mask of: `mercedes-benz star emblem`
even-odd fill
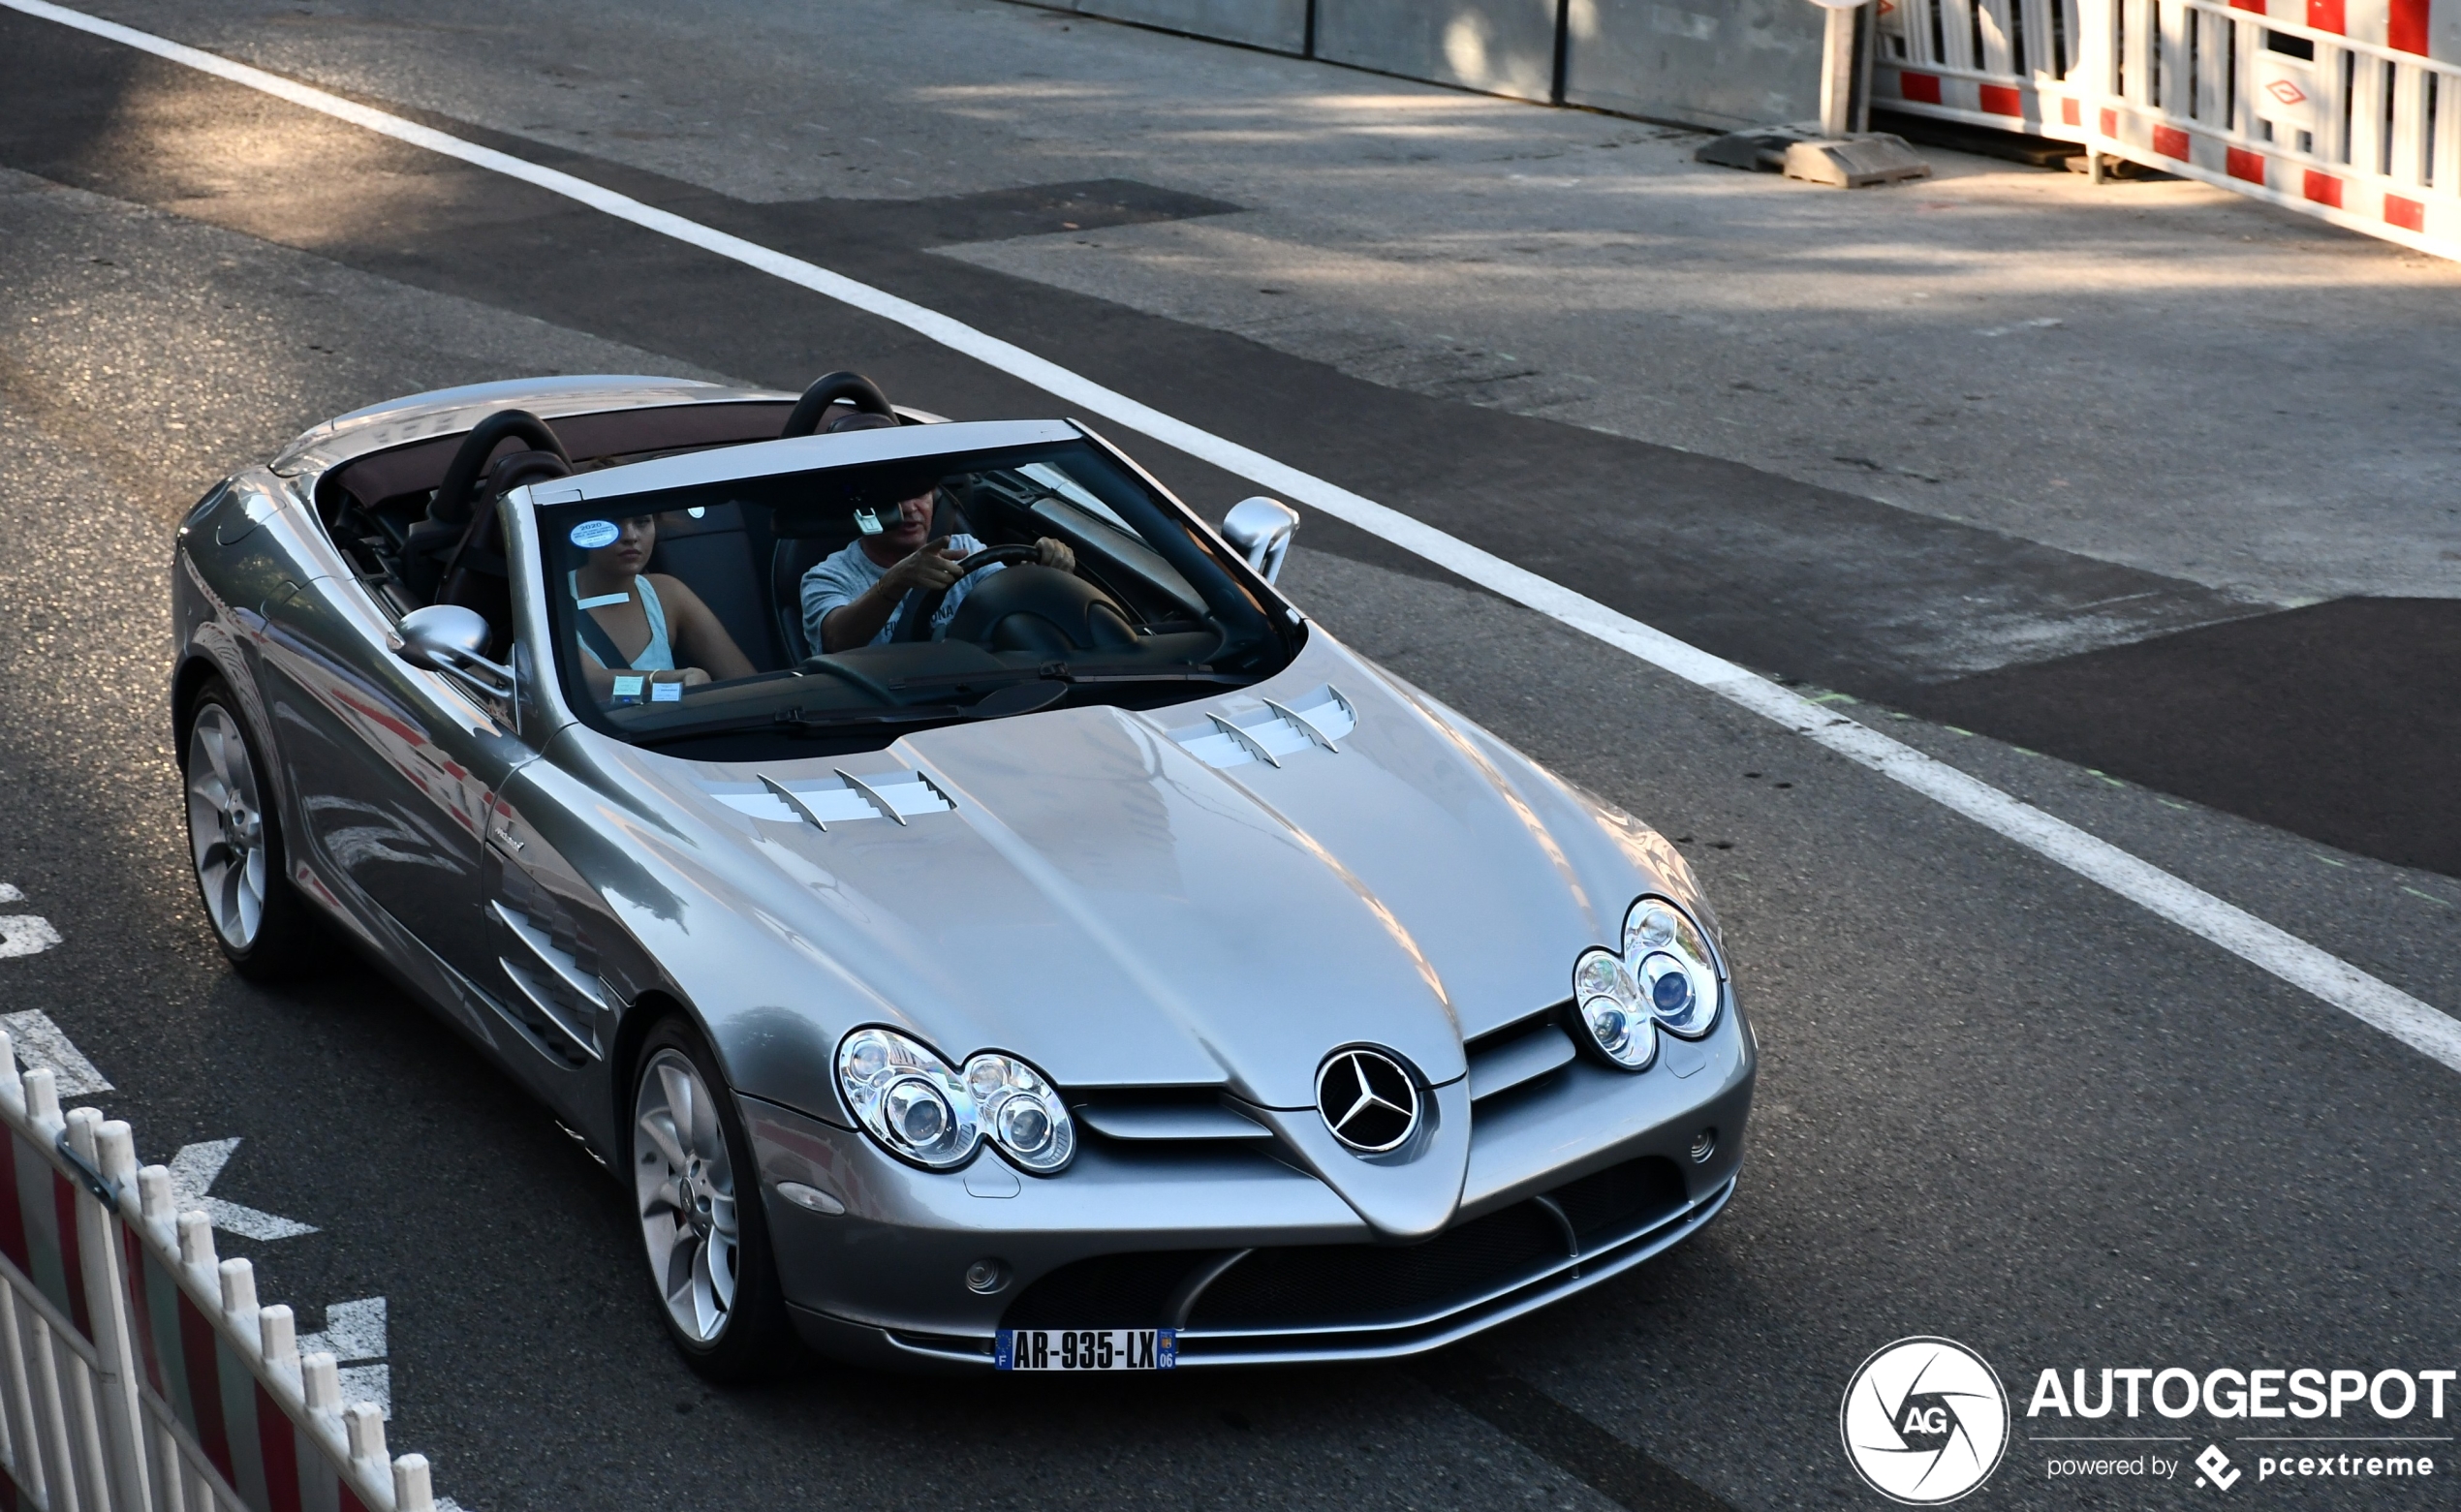
[[[1336,1139],[1353,1153],[1364,1156],[1389,1153],[1405,1143],[1417,1126],[1420,1111],[1419,1093],[1414,1080],[1393,1056],[1372,1049],[1355,1048],[1336,1052],[1322,1065],[1317,1080],[1320,1113]]]

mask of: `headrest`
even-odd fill
[[[487,476],[486,497],[498,500],[514,489],[537,481],[572,476],[572,469],[566,459],[553,453],[540,450],[521,450],[509,453],[495,460]]]

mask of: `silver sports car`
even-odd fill
[[[1390,1357],[1434,1348],[1616,1276],[1701,1227],[1733,1191],[1758,1059],[1707,905],[1672,846],[1340,644],[1273,586],[1298,515],[1250,498],[1214,530],[1092,428],[1063,420],[955,422],[893,407],[858,375],[833,374],[800,396],[636,376],[526,380],[421,394],[337,417],[204,495],[177,530],[172,710],[200,891],[223,952],[252,978],[306,971],[346,940],[530,1088],[633,1193],[652,1286],[680,1350],[720,1380],[770,1370],[798,1339],[836,1357],[941,1369],[1110,1370]]]

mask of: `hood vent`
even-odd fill
[[[1338,690],[1327,684],[1288,703],[1266,697],[1250,709],[1208,715],[1208,725],[1170,731],[1171,738],[1209,765],[1219,769],[1258,762],[1279,768],[1289,758],[1313,750],[1338,755],[1341,741],[1356,726],[1355,709]]]
[[[711,797],[752,818],[785,823],[804,822],[826,832],[831,825],[886,818],[903,827],[911,818],[953,811],[954,803],[923,775],[909,771],[857,775],[838,769],[832,778],[786,783],[763,776],[758,783],[711,783],[702,785]]]

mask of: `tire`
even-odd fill
[[[690,1022],[672,1015],[650,1030],[631,1077],[631,1117],[626,1126],[627,1167],[654,1296],[670,1337],[691,1369],[713,1383],[739,1384],[771,1377],[794,1359],[799,1349],[785,1308],[748,1137],[711,1051]]]
[[[268,772],[230,687],[217,677],[199,690],[181,744],[181,768],[193,872],[215,942],[239,974],[257,983],[290,980],[322,972],[334,963],[334,942],[291,882],[277,805],[269,802]]]

